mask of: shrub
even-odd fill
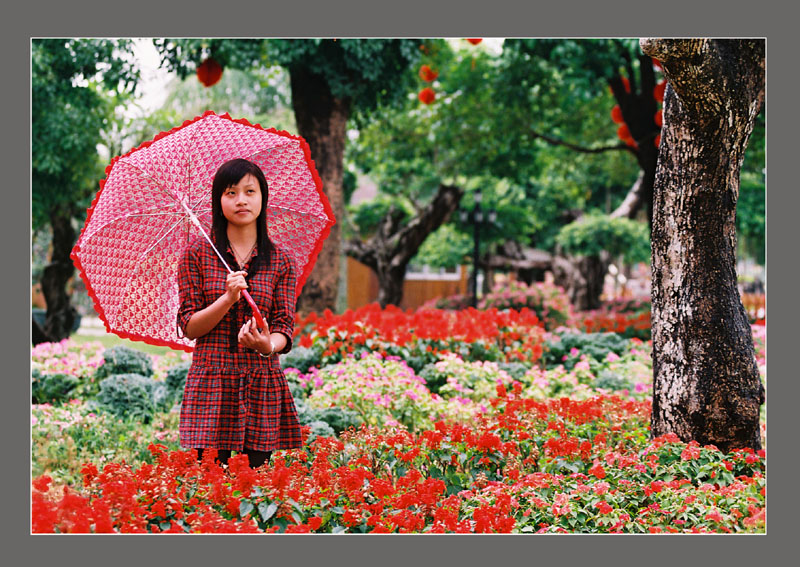
[[[568,370],[572,369],[582,353],[598,361],[605,359],[611,351],[619,357],[629,349],[629,340],[614,333],[584,333],[569,331],[562,334],[558,334],[545,342],[545,350],[542,359],[547,368],[563,364]]]
[[[60,373],[54,374],[42,374],[39,370],[34,368],[32,371],[32,402],[36,404],[53,403],[57,403],[71,399],[73,394],[80,383],[80,379],[72,375]]]
[[[140,351],[125,346],[119,345],[106,350],[103,355],[104,361],[102,365],[96,370],[96,379],[102,379],[113,375],[124,374],[137,374],[142,376],[149,377],[153,375],[153,366],[150,356]]]
[[[167,370],[165,384],[169,392],[170,397],[174,403],[181,403],[186,380],[190,366],[190,363],[184,362],[171,367]]]
[[[512,281],[507,285],[496,286],[478,302],[478,309],[486,309],[495,308],[502,310],[512,309],[518,311],[527,308],[534,312],[546,329],[551,330],[566,324],[570,316],[571,306],[568,296],[561,287],[549,283],[535,282],[529,286],[523,282]]]
[[[305,398],[293,393],[295,404],[298,414],[298,418],[301,425],[310,425],[313,433],[315,423],[323,423],[331,430],[330,435],[321,433],[317,434],[324,436],[330,436],[337,435],[343,431],[350,427],[358,427],[364,422],[356,413],[345,408],[335,406],[326,408],[315,408],[306,403]],[[296,390],[299,386],[290,381],[290,389]]]
[[[563,247],[566,252],[576,256],[600,256],[601,252],[605,251],[612,257],[622,257],[627,264],[650,261],[650,253],[649,229],[646,223],[624,218],[612,218],[607,215],[593,214],[587,214],[579,219],[562,227],[556,238],[556,242]]]
[[[158,383],[144,375],[128,373],[129,374],[116,374],[104,379],[100,383],[100,390],[95,400],[95,404],[98,408],[125,419],[140,420],[146,423],[150,422],[157,408],[156,399],[160,401],[163,397],[162,391],[155,391]]]
[[[302,373],[308,372],[311,367],[319,367],[322,359],[322,353],[320,348],[297,346],[293,346],[292,350],[288,353],[280,356],[281,365],[285,368],[296,368]]]

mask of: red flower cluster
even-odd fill
[[[398,347],[412,347],[435,355],[446,352],[454,352],[464,344],[471,345],[478,343],[495,350],[500,358],[507,360],[525,360],[534,362],[541,357],[544,335],[541,322],[530,309],[500,311],[494,308],[485,310],[468,309],[457,311],[435,309],[403,310],[390,305],[383,309],[375,303],[355,310],[348,310],[338,316],[327,310],[320,316],[315,313],[297,319],[295,335],[297,344],[307,347],[317,344],[325,345],[325,356],[355,354],[364,349],[378,352],[383,355],[392,354],[391,349]]]

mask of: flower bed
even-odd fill
[[[537,533],[756,532],[764,530],[765,484],[765,454],[740,451],[724,454],[714,448],[681,443],[672,435],[648,441],[649,402],[635,402],[608,395],[583,401],[562,399],[539,402],[521,397],[518,386],[488,401],[493,411],[470,424],[440,421],[415,435],[401,427],[365,427],[343,433],[340,438],[318,438],[301,449],[279,453],[270,465],[251,471],[245,457],[233,456],[226,471],[209,460],[198,465],[192,451],[168,451],[162,446],[151,446],[156,463],[135,468],[119,463],[83,467],[83,490],[51,490],[49,476],[37,477],[33,483],[33,532],[372,532],[454,533],[492,532]]]
[[[399,356],[417,370],[426,364],[437,361],[439,353],[453,352],[469,360],[525,361],[533,365],[542,354],[543,329],[537,315],[529,309],[500,311],[496,309],[451,311],[437,309],[401,310],[391,305],[382,310],[378,304],[371,304],[356,310],[349,310],[338,316],[327,310],[319,317],[315,312],[304,318],[298,317],[295,329],[295,339],[298,346],[313,350],[317,367],[338,362],[349,355],[358,356],[365,352],[377,352],[384,355]]]
[[[209,461],[199,465],[191,452],[178,450],[177,411],[157,411],[149,424],[115,417],[82,396],[90,389],[74,389],[77,398],[60,404],[37,404],[32,407],[33,461],[33,530],[37,532],[423,532],[602,533],[689,532],[765,532],[765,454],[742,451],[728,453],[667,437],[649,440],[652,350],[648,341],[563,329],[547,333],[531,311],[468,310],[462,313],[426,309],[415,312],[369,307],[337,316],[329,313],[299,321],[295,344],[304,365],[293,369],[282,359],[294,394],[307,417],[303,449],[276,452],[270,465],[251,471],[243,457],[233,456],[226,470]],[[34,348],[33,361],[37,370],[90,381],[104,357],[100,345],[79,347],[68,342]],[[154,381],[170,382],[170,375],[188,356],[153,356]],[[766,328],[756,325],[752,329],[759,369],[765,379]]]

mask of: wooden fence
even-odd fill
[[[416,309],[428,301],[435,298],[467,293],[468,279],[468,271],[463,265],[456,274],[444,276],[432,274],[420,274],[408,273],[405,278],[403,290],[403,298],[399,307],[403,309]],[[347,308],[355,309],[377,301],[379,288],[377,277],[371,269],[352,258],[347,257]]]

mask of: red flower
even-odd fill
[[[221,78],[223,70],[222,66],[217,61],[212,58],[208,58],[197,67],[197,75],[198,79],[205,87],[209,87],[217,83]]]
[[[608,504],[608,503],[604,501],[601,501],[594,505],[599,511],[602,514],[607,514],[613,511],[613,507]]]
[[[699,458],[700,454],[700,448],[696,446],[690,444],[682,451],[681,455],[681,459],[685,461],[694,459]]]
[[[605,479],[606,473],[602,465],[598,462],[591,467],[588,472],[592,475],[599,479]]]
[[[33,485],[35,489],[42,492],[46,492],[49,490],[49,486],[52,481],[51,477],[47,475],[42,475],[33,481]]]
[[[419,73],[420,78],[425,81],[428,82],[435,80],[439,75],[438,71],[433,70],[429,65],[425,64],[421,66]]]
[[[435,98],[435,91],[428,86],[420,91],[418,96],[420,101],[426,104],[431,104]]]
[[[482,38],[467,38],[467,41],[473,45],[476,45],[482,42]]]
[[[660,82],[654,87],[653,94],[655,100],[659,102],[663,102],[664,98],[664,94],[667,82],[665,80]]]

